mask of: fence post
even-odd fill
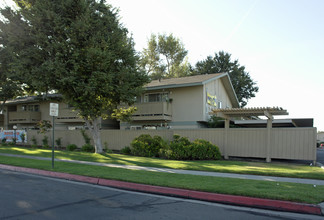
[[[228,136],[229,128],[230,120],[227,116],[225,119],[225,134],[224,149],[224,159],[229,159],[228,152],[228,148],[227,150],[228,144]]]

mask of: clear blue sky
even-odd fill
[[[188,59],[192,65],[208,56],[222,50],[231,54],[233,59],[238,59],[241,65],[245,66],[252,79],[256,81],[260,89],[256,96],[249,101],[247,107],[271,107],[275,106],[282,107],[288,111],[290,115],[276,118],[314,118],[315,125],[319,131],[324,131],[324,26],[324,0],[176,0],[107,0],[107,2],[120,9],[121,21],[133,35],[136,49],[140,52],[144,48],[151,33],[172,33],[182,41],[189,52]]]
[[[189,52],[188,57],[192,65],[221,50],[228,52],[243,65],[250,74],[251,78],[255,80],[260,89],[256,96],[249,101],[247,107],[271,107],[275,106],[282,107],[288,111],[290,115],[276,118],[314,118],[314,124],[319,130],[324,131],[324,29],[324,0],[318,0],[194,0],[112,0],[107,2],[120,9],[121,20],[132,34],[138,51],[146,47],[148,37],[153,33],[173,33],[176,37],[180,38]]]

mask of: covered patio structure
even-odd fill
[[[279,107],[262,107],[260,108],[235,108],[219,109],[215,109],[209,114],[213,114],[219,117],[221,117],[225,119],[225,136],[224,145],[227,146],[228,144],[228,131],[231,119],[244,117],[259,116],[266,116],[267,118],[267,124],[266,147],[266,162],[271,162],[271,136],[272,122],[274,119],[273,115],[288,115],[288,111],[284,109]],[[223,154],[225,159],[229,159],[228,153],[225,146]]]

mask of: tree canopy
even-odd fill
[[[30,88],[40,92],[46,92],[54,90],[63,95],[66,102],[74,106],[79,112],[80,116],[84,118],[92,134],[97,154],[101,153],[102,149],[99,130],[101,118],[112,117],[112,113],[116,113],[117,105],[123,102],[130,104],[134,102],[134,97],[142,91],[142,86],[149,81],[147,75],[137,67],[138,58],[134,49],[133,39],[128,36],[128,30],[119,22],[118,11],[104,1],[86,0],[68,0],[42,1],[26,0],[18,2],[20,7],[18,11],[14,11],[8,8],[2,9],[1,13],[5,19],[1,24],[0,32],[3,49],[9,52],[13,58],[11,64],[13,71],[23,83],[27,84]],[[126,109],[116,115],[130,113]]]
[[[7,37],[6,35],[8,31],[18,31],[15,29],[11,29],[16,27],[7,27],[7,26],[3,24],[5,23],[0,21],[0,30],[2,30],[0,33],[0,103],[1,101],[0,111],[2,111],[7,100],[14,99],[14,98],[22,93],[22,85],[17,81],[18,77],[14,75],[14,72],[11,64],[12,60],[11,52],[6,48],[2,45],[5,45],[12,39]],[[13,18],[12,17],[9,10],[4,10],[3,9],[2,14],[6,14],[8,19],[8,20]],[[5,28],[9,28],[9,30],[7,29]]]
[[[194,70],[193,74],[204,74],[221,73],[225,72],[229,74],[231,81],[241,107],[245,106],[250,98],[255,97],[255,93],[258,92],[258,86],[256,86],[256,82],[252,80],[248,72],[246,71],[244,66],[241,66],[237,60],[231,61],[231,54],[221,51],[219,53],[215,53],[214,57],[208,56],[205,60],[197,62]]]
[[[145,69],[152,79],[168,78],[186,76],[190,74],[190,66],[186,58],[188,51],[184,47],[183,43],[177,38],[172,35],[160,34],[156,35],[152,34],[148,42],[147,48],[143,49],[141,56],[141,64]]]

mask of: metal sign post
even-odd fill
[[[53,125],[52,128],[52,169],[54,169],[54,138],[55,122],[55,117],[59,116],[58,115],[58,113],[59,105],[56,103],[50,103],[50,116],[52,116]]]

